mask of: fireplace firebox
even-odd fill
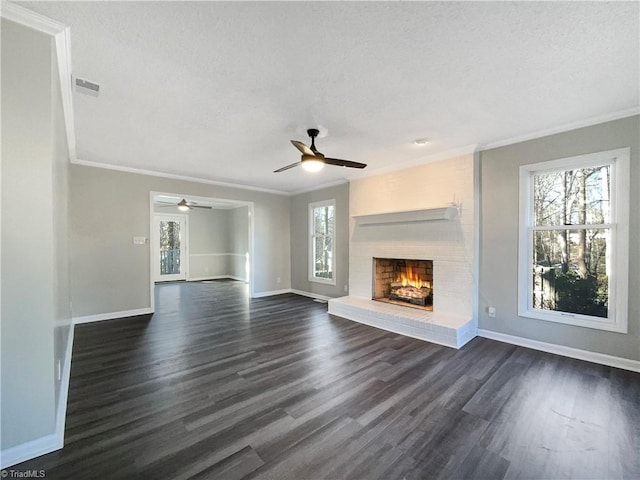
[[[373,300],[432,311],[433,307],[433,260],[373,258],[374,277],[373,292]]]

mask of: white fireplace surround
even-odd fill
[[[462,248],[450,245],[438,248],[406,242],[398,242],[398,245],[380,244],[359,244],[358,251],[353,256],[350,268],[350,296],[329,300],[329,313],[382,329],[452,347],[459,348],[476,336],[477,325],[472,316],[473,280],[469,267],[470,259],[466,258]],[[409,307],[372,301],[373,267],[373,258],[383,258],[396,257],[399,250],[404,259],[420,259],[428,255],[433,256],[433,311],[420,310]],[[455,224],[448,227],[438,226],[440,231],[455,230]],[[430,253],[419,253],[430,248]],[[434,252],[440,250],[439,255]]]
[[[351,183],[350,200],[351,222],[349,264],[350,271],[349,296],[329,300],[329,313],[383,329],[453,347],[458,349],[477,335],[477,320],[474,315],[474,249],[475,234],[473,176],[473,156],[469,156],[427,164],[398,172],[356,180]],[[433,312],[372,300],[373,270],[373,258],[433,259]],[[456,199],[455,206],[448,202],[452,197]]]

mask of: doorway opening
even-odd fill
[[[150,290],[151,306],[154,307],[154,291],[156,283],[172,281],[207,281],[223,279],[232,279],[247,284],[249,293],[253,295],[253,202],[204,197],[181,193],[152,192],[150,194],[150,243]]]
[[[187,280],[188,253],[188,215],[183,215],[154,213],[154,227],[157,237],[154,241],[153,246],[155,251],[152,256],[154,259],[154,281],[158,282]]]

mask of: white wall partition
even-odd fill
[[[67,223],[68,207],[68,161],[74,146],[67,129],[72,127],[66,118],[70,88],[65,44],[69,33],[64,26],[9,3],[2,3],[2,80],[2,152],[2,197],[1,340],[1,396],[0,469],[62,447],[73,332],[71,328]]]

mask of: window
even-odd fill
[[[310,234],[310,254],[309,281],[325,283],[335,285],[335,254],[334,249],[335,227],[335,200],[309,204]]]
[[[574,325],[627,333],[627,324],[629,181],[629,148],[522,166],[520,172],[519,301],[518,309],[521,316]]]

